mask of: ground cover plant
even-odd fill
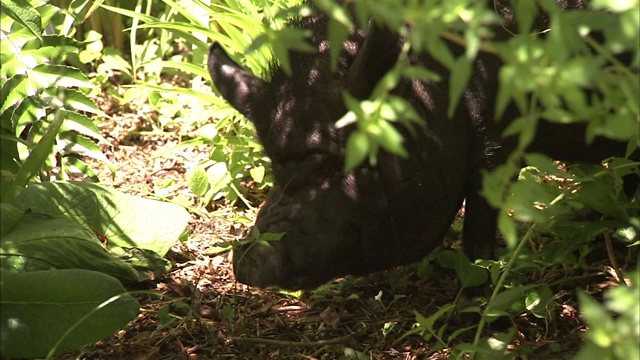
[[[468,264],[456,249],[460,239],[459,223],[454,224],[445,247],[416,265],[360,278],[347,277],[306,293],[293,294],[247,288],[232,281],[228,252],[235,240],[242,238],[272,182],[269,166],[250,124],[215,94],[203,66],[210,41],[219,42],[256,74],[266,75],[272,56],[287,67],[286,48],[304,49],[304,35],[284,26],[289,15],[306,11],[287,1],[168,1],[130,4],[77,2],[6,1],[2,3],[1,144],[2,195],[0,325],[3,357],[43,357],[57,352],[56,358],[338,358],[353,359],[462,358],[474,353],[476,358],[638,358],[639,316],[637,233],[640,228],[637,196],[630,201],[622,195],[621,177],[638,169],[638,163],[618,158],[606,166],[570,167],[522,151],[534,132],[522,118],[508,130],[520,134],[521,145],[506,166],[486,175],[485,194],[500,211],[501,255],[497,260]],[[374,17],[400,31],[414,27],[407,35],[413,48],[430,50],[457,71],[452,98],[460,96],[469,64],[478,51],[498,51],[505,59],[501,103],[514,99],[524,110],[526,119],[552,118],[559,122],[588,121],[590,132],[629,142],[630,151],[638,146],[638,46],[638,1],[593,1],[588,12],[565,15],[554,11],[550,1],[536,2],[553,15],[549,37],[521,36],[501,44],[491,42],[490,26],[495,15],[489,2],[358,2],[362,18]],[[366,112],[351,143],[349,166],[374,158],[379,149],[402,151],[393,136],[385,135],[392,77],[373,99],[351,105],[351,121]],[[475,285],[479,267],[487,270],[495,291],[490,297],[470,305],[458,303],[460,285]],[[43,320],[28,318],[42,301],[66,308],[64,313],[42,309],[57,326],[48,327],[47,341],[36,341],[22,330],[36,330]],[[124,42],[107,40],[103,31],[84,20],[96,12],[120,16],[112,29],[126,29]],[[333,14],[332,41],[339,42],[351,23],[342,6],[319,0],[316,6]],[[530,2],[515,2],[515,10],[522,34],[529,34],[535,11]],[[469,51],[456,59],[444,47],[443,38],[464,43]],[[396,76],[432,76],[417,68],[404,73],[400,57]],[[482,315],[481,321],[468,321],[456,311],[465,309]],[[585,99],[581,89],[598,88],[603,98]],[[616,63],[615,54],[632,53],[632,64]],[[189,238],[185,237],[186,213],[178,204],[190,211]],[[593,50],[590,54],[576,50],[586,40]],[[604,32],[601,39],[588,36],[595,30]],[[92,291],[98,284],[104,284],[105,292]],[[83,307],[71,306],[80,299],[88,304]],[[520,182],[508,182],[518,172]],[[594,21],[576,21],[590,15]]]

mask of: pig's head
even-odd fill
[[[260,233],[284,233],[282,238],[265,246],[249,237],[249,243],[234,250],[234,268],[238,281],[255,286],[275,285],[289,289],[312,288],[337,276],[348,274],[364,274],[421,258],[432,245],[406,239],[409,230],[416,239],[431,230],[414,227],[422,222],[423,211],[405,203],[416,201],[410,197],[420,196],[420,188],[425,180],[416,179],[416,166],[388,154],[381,155],[379,167],[363,166],[348,174],[343,174],[345,143],[349,128],[337,129],[335,124],[346,112],[341,93],[347,91],[357,98],[363,99],[370,95],[373,87],[395,62],[401,47],[397,36],[385,30],[371,27],[365,41],[357,36],[345,43],[338,72],[332,72],[329,66],[327,42],[320,37],[310,39],[320,52],[314,54],[290,53],[293,75],[287,76],[277,67],[268,81],[258,78],[234,62],[217,43],[212,46],[209,53],[208,67],[216,88],[229,103],[254,123],[260,140],[271,162],[276,184],[258,215],[256,226]],[[447,228],[453,214],[445,214],[431,237],[440,237]]]

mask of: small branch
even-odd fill
[[[617,260],[614,255],[613,250],[612,242],[609,230],[605,230],[604,235],[605,243],[609,259],[618,279],[619,283],[625,286],[627,285],[621,270],[618,264]]]
[[[466,48],[468,45],[466,40],[461,36],[453,32],[444,31],[440,33],[441,37],[449,41],[464,47]],[[486,42],[482,42],[479,47],[479,50],[491,54],[497,54],[497,50],[493,46]]]
[[[260,344],[267,345],[279,346],[294,347],[318,347],[335,344],[339,344],[351,339],[355,334],[351,334],[332,339],[307,342],[276,340],[267,339],[250,337],[229,337],[230,340],[241,342]]]

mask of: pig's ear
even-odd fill
[[[236,109],[244,115],[249,117],[254,95],[262,92],[264,85],[264,81],[244,69],[239,65],[233,61],[217,42],[210,47],[208,61],[208,69],[214,84],[222,96]]]
[[[366,38],[362,46],[359,50],[353,63],[348,72],[345,85],[347,91],[356,98],[362,100],[368,98],[376,85],[379,81],[395,64],[400,54],[402,44],[399,35],[385,27],[378,26],[371,20]]]

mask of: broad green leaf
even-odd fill
[[[67,87],[95,88],[94,86],[88,79],[79,69],[69,66],[57,65],[41,64],[32,69],[30,76],[34,78],[42,87],[54,87],[52,86]]]
[[[167,274],[171,268],[172,265],[170,261],[162,257],[153,251],[145,249],[135,248],[128,248],[118,247],[112,249],[111,254],[124,261],[138,271],[139,275],[145,280],[149,280],[158,279]]]
[[[487,280],[488,276],[486,269],[472,264],[468,258],[461,252],[455,252],[450,250],[446,250],[438,253],[437,258],[438,262],[444,267],[448,268],[455,269],[457,275],[461,282],[462,288],[468,288],[484,284]]]
[[[257,167],[253,167],[249,170],[250,174],[254,181],[255,181],[259,184],[263,182],[266,170],[264,166],[255,166]]]
[[[5,169],[6,168],[18,167],[18,163],[13,158],[9,157],[2,151],[0,154],[0,160],[3,168],[0,168],[0,203],[6,203],[16,194],[21,190],[19,189],[14,189],[13,183],[15,176],[13,172],[9,170]],[[11,166],[6,165],[11,163]]]
[[[558,176],[562,174],[558,174],[558,165],[551,159],[547,156],[543,154],[535,153],[529,153],[524,155],[524,158],[527,164],[534,167],[538,170],[544,173],[549,174],[555,174]]]
[[[8,203],[0,203],[0,214],[3,214],[0,218],[0,240],[6,234],[10,232],[18,223],[23,216],[24,212],[18,208]]]
[[[50,352],[59,353],[71,350],[107,337],[136,317],[139,311],[139,305],[136,300],[126,293],[121,284],[114,278],[98,272],[74,269],[15,274],[3,270],[0,285],[0,331],[2,338],[0,345],[0,356],[10,358],[30,358],[47,356]]]
[[[554,295],[548,286],[540,286],[540,287],[533,289],[526,294],[525,301],[525,305],[528,310],[537,317],[543,319],[548,319],[553,314],[551,309],[549,305]]]
[[[5,13],[15,21],[21,25],[35,36],[41,41],[43,30],[40,15],[36,9],[31,5],[29,1],[23,0],[3,0],[1,8],[3,13]]]
[[[185,209],[177,205],[153,200],[138,198],[96,184],[81,182],[68,182],[62,181],[35,184],[22,191],[12,204],[23,210],[30,209],[34,212],[49,214],[55,216],[65,216],[73,219],[83,225],[105,235],[108,240],[109,246],[136,247],[154,251],[163,257],[173,244],[184,236],[190,216]]]
[[[613,179],[609,178],[598,178],[591,181],[583,181],[580,188],[580,195],[576,200],[588,206],[609,217],[625,222],[629,217],[625,209],[620,206],[622,204],[618,201],[614,186],[612,185]]]
[[[0,268],[14,272],[25,272],[54,269],[81,269],[98,271],[112,276],[124,282],[135,283],[140,280],[136,271],[128,264],[110,254],[100,242],[97,236],[88,228],[70,219],[63,217],[53,217],[49,215],[36,213],[25,213],[8,233],[3,236],[0,246]]]
[[[487,309],[487,314],[490,316],[494,316],[498,315],[502,313],[507,309],[511,307],[513,303],[519,301],[523,299],[527,291],[536,287],[540,285],[535,284],[533,285],[521,286],[517,286],[506,290],[501,292],[495,297],[490,299]]]
[[[507,201],[508,207],[512,209],[514,217],[519,220],[527,222],[536,222],[541,223],[549,219],[555,209],[548,207],[558,194],[551,191],[557,191],[557,189],[549,187],[539,183],[532,176],[528,176],[511,185],[510,190],[512,193]]]

